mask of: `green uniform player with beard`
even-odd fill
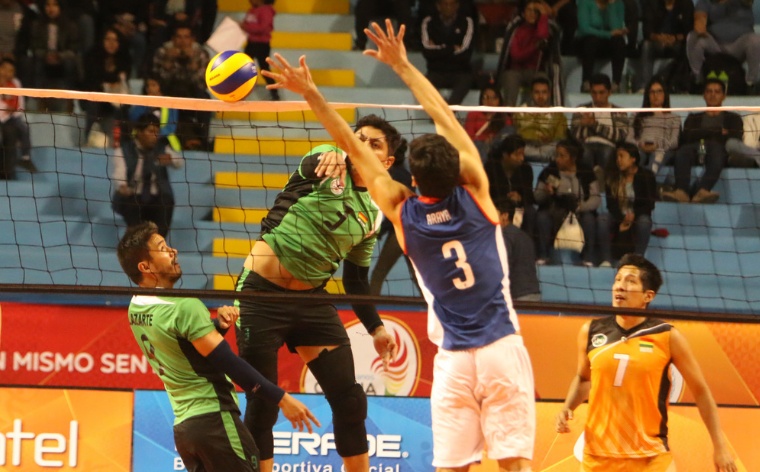
[[[211,320],[209,311],[200,300],[193,298],[166,297],[158,295],[135,295],[130,303],[128,319],[135,338],[155,372],[165,385],[175,417],[174,434],[176,447],[188,471],[236,471],[251,472],[259,470],[259,452],[254,440],[240,419],[236,393],[227,375],[247,392],[259,391],[272,405],[278,405],[295,428],[312,430],[311,422],[319,424],[309,410],[300,402],[269,381],[234,354],[223,336],[239,315],[238,308],[221,306],[216,320]],[[177,261],[177,251],[167,245],[154,223],[146,222],[128,229],[119,244],[117,252],[121,266],[130,279],[141,287],[171,289],[181,276],[181,267]]]

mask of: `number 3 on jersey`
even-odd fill
[[[442,252],[445,259],[456,258],[455,263],[456,267],[463,270],[464,280],[460,277],[453,278],[452,282],[457,289],[462,290],[472,287],[476,281],[471,267],[467,261],[467,256],[464,248],[460,241],[456,240],[445,242],[442,247]]]

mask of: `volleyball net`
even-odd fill
[[[79,104],[71,114],[23,112],[16,115],[29,128],[32,146],[31,159],[38,171],[31,174],[11,161],[21,159],[20,142],[4,123],[3,160],[15,171],[0,186],[0,292],[68,293],[74,285],[79,293],[128,294],[131,285],[118,264],[115,248],[127,225],[113,209],[115,148],[134,138],[135,118],[130,119],[129,108],[144,106],[174,128],[184,165],[168,170],[175,203],[167,242],[178,250],[184,274],[177,286],[179,293],[212,298],[228,298],[253,242],[260,237],[260,223],[304,155],[317,145],[332,141],[303,102],[243,102],[228,104],[217,101],[142,96],[81,93],[57,90],[1,89],[0,93],[25,96],[29,103],[39,99],[86,100],[111,104],[118,115],[87,117]],[[661,201],[660,192],[673,192],[676,181],[672,157],[655,175],[659,190],[652,198],[650,238],[644,254],[661,269],[666,280],[652,308],[672,311],[672,317],[692,317],[694,313],[752,320],[760,294],[760,174],[751,152],[758,144],[755,116],[760,124],[760,110],[747,107],[723,107],[743,117],[743,135],[752,139],[736,139],[727,162],[712,190],[720,194],[715,204]],[[586,251],[594,251],[593,266],[584,265],[585,255],[566,250],[554,250],[553,234],[547,264],[538,266],[542,304],[518,303],[518,307],[554,312],[609,313],[615,259],[636,246],[632,235],[613,231],[611,261],[605,261],[599,245],[605,233],[600,230],[610,199],[625,207],[621,193],[607,188],[593,212],[596,237],[585,236]],[[427,115],[417,106],[338,103],[334,105],[350,125],[363,115],[376,114],[392,123],[407,141],[435,130]],[[403,257],[398,257],[377,286],[380,294],[369,299],[381,303],[421,305],[420,293]],[[496,150],[501,139],[518,129],[517,112],[540,125],[562,115],[570,126],[575,108],[524,108],[503,109],[506,127],[494,134],[492,141],[478,140],[484,161],[503,159]],[[527,164],[532,174],[531,191],[540,186],[539,177],[554,153],[536,157],[528,152]],[[182,117],[207,113],[210,120],[191,118],[191,123],[169,123],[160,108],[183,110]],[[357,299],[344,296],[340,270],[326,286],[338,302]],[[494,109],[454,107],[463,124],[468,113]],[[673,113],[683,118],[704,109],[674,108]],[[690,172],[694,183],[705,169],[696,160]],[[371,270],[375,271],[386,236],[377,244]],[[505,170],[497,187],[513,185]],[[530,235],[537,247],[540,243],[537,224]],[[631,116],[643,109],[616,109]],[[482,123],[474,132],[481,136],[486,128]],[[609,114],[599,116],[599,121],[609,120]]]

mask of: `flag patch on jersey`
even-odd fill
[[[654,350],[654,345],[652,342],[644,341],[640,341],[639,344],[640,352],[652,353]]]
[[[369,218],[368,217],[365,213],[359,211],[358,216],[357,216],[362,225],[366,227],[367,223],[369,222]]]

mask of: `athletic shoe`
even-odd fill
[[[684,191],[680,189],[677,189],[673,191],[664,191],[660,194],[663,201],[682,203],[688,203],[690,200],[688,194]]]
[[[719,193],[715,192],[702,188],[697,192],[691,200],[692,203],[699,203],[708,204],[715,203],[719,198]]]

